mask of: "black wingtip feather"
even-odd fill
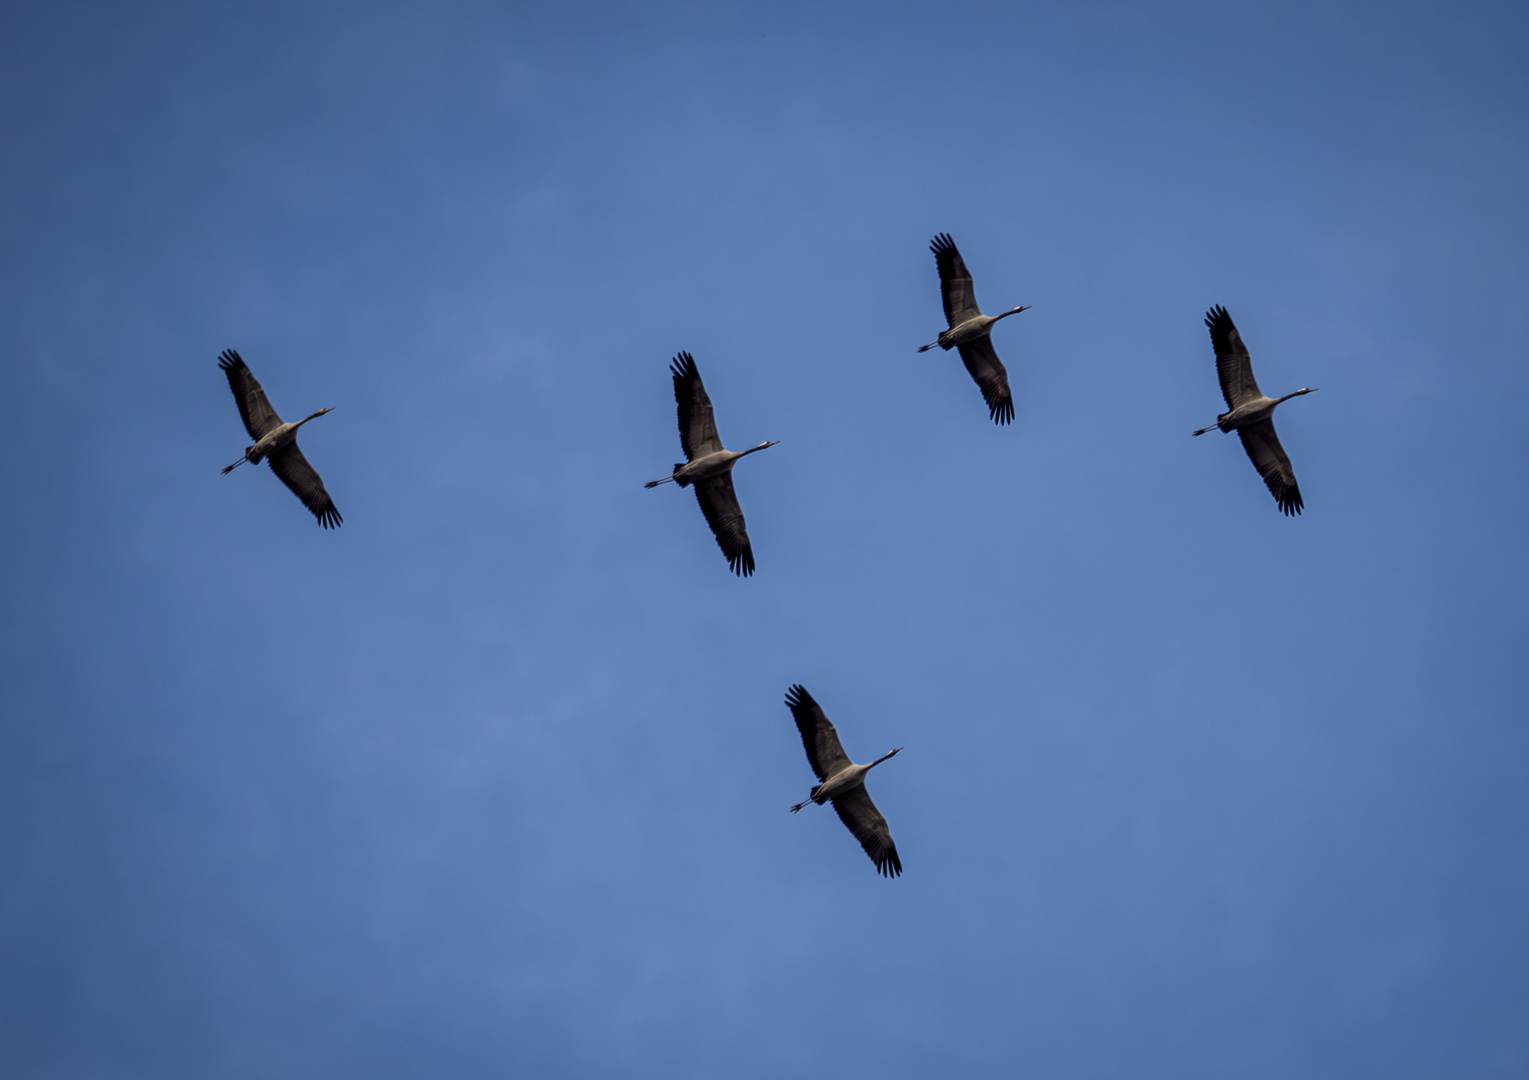
[[[220,369],[226,373],[247,366],[236,350],[228,349],[220,353],[219,362]]]
[[[943,281],[955,272],[955,262],[960,256],[957,248],[949,234],[942,233],[937,235],[930,245],[930,249],[935,257],[940,275]]]
[[[686,351],[681,351],[675,357],[671,364],[671,374],[676,382],[686,381],[699,378],[698,369],[692,356]]]
[[[1218,357],[1246,351],[1241,343],[1239,333],[1228,312],[1223,306],[1215,305],[1205,315],[1205,324],[1209,331],[1212,340],[1214,353]]]

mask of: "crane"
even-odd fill
[[[947,233],[935,236],[930,249],[935,255],[942,286],[942,298],[949,329],[941,333],[935,342],[921,346],[917,351],[924,352],[936,346],[946,350],[956,347],[968,371],[980,389],[990,410],[990,418],[997,424],[1008,424],[1013,420],[1014,410],[1006,369],[997,355],[990,338],[991,329],[1000,320],[1029,309],[1028,305],[1015,307],[996,316],[983,315],[975,299],[972,278],[954,242]]]
[[[886,820],[872,801],[864,786],[865,777],[871,769],[899,753],[904,747],[895,748],[869,764],[853,764],[842,748],[835,728],[806,689],[798,684],[788,688],[786,700],[801,735],[809,763],[821,782],[810,791],[809,799],[791,806],[791,813],[797,813],[810,802],[818,804],[831,800],[839,817],[858,841],[883,876],[896,877],[902,873],[902,866]]]
[[[324,528],[338,528],[342,520],[318,473],[307,460],[296,443],[297,430],[304,424],[333,410],[329,408],[320,409],[296,422],[283,422],[269,402],[263,389],[239,354],[231,349],[220,354],[219,365],[227,377],[246,430],[255,443],[247,448],[242,458],[221,470],[224,476],[246,461],[257,465],[263,458],[287,487],[298,497]]]
[[[1277,399],[1267,398],[1259,388],[1252,373],[1250,356],[1233,321],[1224,307],[1218,305],[1211,308],[1204,319],[1213,343],[1221,389],[1229,411],[1218,416],[1215,424],[1192,432],[1197,437],[1216,427],[1224,433],[1236,430],[1247,453],[1283,513],[1288,516],[1300,515],[1304,505],[1290,461],[1277,436],[1272,420],[1274,409],[1284,401],[1313,392],[1318,388],[1302,388]]]
[[[738,459],[778,444],[769,440],[742,452],[724,450],[716,428],[712,405],[692,356],[683,350],[674,359],[670,368],[678,411],[678,428],[686,463],[677,463],[671,475],[645,484],[648,489],[673,480],[681,487],[693,486],[702,512],[733,572],[741,577],[753,575],[755,564],[745,522],[732,481],[732,471]]]

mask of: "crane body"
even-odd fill
[[[738,460],[757,451],[776,445],[778,441],[762,443],[742,452],[722,450],[700,456],[689,462],[676,464],[674,473],[669,477],[682,488],[709,479],[730,473]],[[651,482],[644,486],[656,486],[666,480]]]
[[[1029,306],[1020,306],[995,316],[979,315],[965,320],[940,334],[937,341],[920,347],[918,351],[923,352],[937,346],[947,351],[952,348],[971,343],[990,335],[992,328],[1002,319],[1029,309]]]
[[[295,442],[298,430],[304,423],[330,412],[332,408],[325,408],[316,411],[298,422],[284,422],[277,428],[246,449],[243,460],[258,465],[261,461]],[[236,467],[237,463],[223,469],[224,474]]]
[[[874,766],[896,755],[903,747],[898,747],[872,762],[864,764],[851,764],[833,774],[826,780],[812,788],[808,801],[820,805],[853,788],[864,784],[865,777]],[[792,807],[793,812],[799,811],[807,802],[801,802]]]

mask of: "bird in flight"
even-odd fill
[[[1002,319],[1029,309],[1029,305],[1016,307],[995,316],[982,315],[975,299],[972,278],[950,235],[941,233],[931,243],[941,281],[944,310],[949,326],[934,342],[921,346],[918,351],[924,352],[937,346],[945,350],[957,348],[968,371],[980,389],[990,410],[990,417],[996,424],[1008,424],[1013,420],[1014,410],[1006,369],[997,355],[990,338],[992,327]]]
[[[255,465],[264,459],[280,479],[303,503],[324,528],[338,528],[342,520],[318,473],[307,460],[296,443],[297,430],[307,422],[333,410],[329,408],[320,409],[297,422],[283,422],[269,402],[263,389],[239,354],[233,350],[224,350],[218,364],[227,377],[246,430],[255,443],[247,448],[243,457],[223,469],[224,476],[246,461]]]
[[[839,817],[859,842],[882,876],[893,877],[902,874],[902,866],[886,820],[872,801],[865,787],[865,777],[871,769],[899,753],[902,746],[867,764],[853,764],[842,748],[835,728],[809,693],[800,684],[789,687],[786,699],[802,738],[810,765],[821,782],[812,789],[807,799],[790,807],[795,814],[810,802],[820,804],[831,800]]]
[[[681,445],[687,461],[675,464],[672,475],[644,484],[647,489],[672,481],[682,487],[693,486],[703,514],[732,570],[740,577],[754,574],[755,563],[744,519],[732,481],[733,467],[743,457],[779,443],[769,440],[742,452],[729,451],[723,448],[715,423],[712,405],[692,356],[681,351],[670,366],[678,412],[678,423]]]
[[[1225,433],[1235,429],[1247,453],[1283,513],[1288,516],[1300,515],[1304,505],[1290,461],[1277,436],[1272,420],[1275,407],[1287,400],[1313,392],[1318,388],[1302,388],[1275,400],[1265,396],[1259,388],[1252,373],[1250,356],[1233,321],[1224,307],[1214,306],[1206,315],[1205,324],[1209,329],[1216,358],[1219,381],[1229,411],[1218,416],[1215,424],[1192,432],[1196,437],[1216,428]]]

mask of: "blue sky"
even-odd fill
[[[27,5],[0,13],[0,356],[6,393],[0,689],[0,1071],[15,1077],[653,1076],[1510,1077],[1529,1072],[1529,818],[1522,416],[1529,328],[1529,19],[1518,6],[1477,4],[681,5]],[[694,353],[729,446],[782,440],[737,470],[759,574],[733,578],[687,492],[641,489],[679,458],[667,361]],[[1307,512],[1282,518],[1233,437],[1188,438],[1222,410],[1203,311],[1228,306],[1268,393],[1320,386],[1278,414]],[[813,781],[782,696],[797,681],[818,697],[858,761],[907,746],[871,778],[907,872],[884,881],[828,810],[786,813]],[[247,443],[215,357],[236,347],[288,419],[333,405],[301,438],[346,520],[326,534],[266,469],[217,474]],[[1018,416],[998,429],[954,355],[913,351],[943,327],[930,237],[952,233],[988,310],[1034,305],[998,329]]]

